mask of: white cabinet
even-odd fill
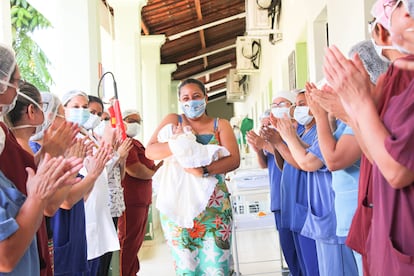
[[[233,215],[233,240],[232,244],[233,248],[232,252],[233,256],[236,275],[240,275],[239,244],[243,245],[243,240],[238,238],[243,236],[242,232],[247,231],[263,232],[266,237],[260,237],[261,240],[268,244],[272,252],[262,260],[257,260],[254,262],[274,262],[277,270],[280,271],[284,270],[283,259],[281,252],[273,214],[270,210],[270,197],[269,182],[267,170],[257,169],[249,169],[245,170],[237,170],[229,176],[229,180],[227,184],[230,193]],[[247,250],[259,252],[261,249],[259,246],[254,245]],[[247,275],[244,271],[242,275]]]

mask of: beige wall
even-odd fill
[[[267,43],[264,39],[262,63],[260,73],[250,76],[250,91],[245,103],[234,103],[235,116],[242,116],[249,115],[257,121],[257,117],[261,114],[268,105],[269,100],[280,90],[289,88],[288,56],[295,48],[297,42],[307,42],[308,79],[312,81],[319,81],[323,76],[322,70],[324,50],[327,44],[331,45],[335,44],[346,53],[352,45],[368,37],[367,28],[367,22],[371,19],[370,12],[371,7],[375,0],[351,0],[347,1],[329,0],[291,0],[283,2],[281,17],[280,28],[283,34],[283,40],[274,45]],[[269,81],[273,85],[269,96]],[[328,23],[328,33],[326,33],[326,23]]]

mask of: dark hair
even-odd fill
[[[101,105],[102,109],[103,110],[104,110],[104,106],[102,100],[98,97],[92,95],[88,95],[88,99],[89,99],[88,105],[93,102],[95,102]]]
[[[178,87],[178,95],[180,95],[181,88],[186,85],[189,84],[195,84],[200,88],[204,95],[206,95],[206,90],[204,84],[200,81],[196,79],[190,78],[181,82]]]
[[[34,108],[39,108],[31,102],[31,101],[20,95],[19,94],[14,109],[9,112],[6,116],[6,120],[9,126],[13,126],[22,119],[22,115],[27,112],[28,105],[34,105]],[[23,81],[19,81],[19,85],[20,93],[24,94],[33,100],[41,106],[42,104],[41,96],[39,90],[35,86],[30,83]]]

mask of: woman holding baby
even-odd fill
[[[204,166],[184,168],[184,173],[190,174],[200,179],[213,176],[218,180],[204,210],[193,219],[193,228],[182,227],[161,212],[161,224],[163,228],[164,234],[171,249],[175,263],[176,275],[201,275],[206,273],[212,275],[231,275],[230,260],[231,256],[230,251],[232,224],[232,214],[229,195],[224,179],[224,174],[239,167],[240,159],[238,146],[229,122],[223,119],[209,117],[205,111],[208,99],[204,85],[196,79],[187,79],[178,86],[178,94],[183,114],[170,114],[165,117],[154,133],[149,142],[145,153],[148,158],[154,160],[163,160],[169,158],[175,154],[171,149],[168,142],[159,139],[159,133],[163,128],[171,126],[171,135],[177,135],[181,133],[191,131],[195,136],[197,142],[203,145],[213,144],[222,146],[230,153]],[[174,179],[171,179],[170,183],[174,183]],[[179,184],[178,178],[175,183]]]

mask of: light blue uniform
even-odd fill
[[[1,171],[0,173],[0,241],[4,241],[14,234],[18,230],[19,226],[15,219],[26,198],[4,175]],[[0,273],[0,275],[14,275],[19,276],[23,275],[28,276],[35,276],[40,275],[40,267],[39,256],[37,248],[36,235],[33,235],[33,239],[30,245],[12,272],[8,273]]]
[[[316,240],[319,268],[320,275],[344,275],[358,275],[358,268],[352,250],[344,244],[345,236],[338,237],[338,230],[343,231],[344,227],[349,230],[350,223],[356,207],[357,193],[353,182],[357,184],[358,180],[352,179],[349,181],[350,176],[346,172],[346,170],[342,170],[331,177],[331,173],[325,167],[315,172],[311,172],[308,183],[309,191],[309,196],[311,199],[312,215],[307,219],[313,220],[308,224],[310,225],[307,236],[311,236]],[[324,162],[318,141],[316,141],[307,150]],[[336,140],[342,135],[347,125],[339,123],[335,136]],[[349,201],[349,194],[354,193],[355,200]],[[344,216],[348,217],[348,221],[344,221]],[[352,214],[349,218],[349,209]],[[334,187],[339,190],[334,192]],[[337,210],[339,215],[335,215]]]
[[[357,207],[358,195],[358,188],[360,168],[360,160],[358,160],[350,167],[332,172],[332,186],[335,193],[335,207],[337,219],[337,224],[336,233],[340,243],[345,243],[345,241],[349,231],[351,223]],[[355,135],[350,127],[341,121],[337,121],[337,128],[334,134],[335,139],[338,140],[343,135]],[[354,251],[353,251],[357,265],[359,275],[363,276],[362,259],[361,255]]]

